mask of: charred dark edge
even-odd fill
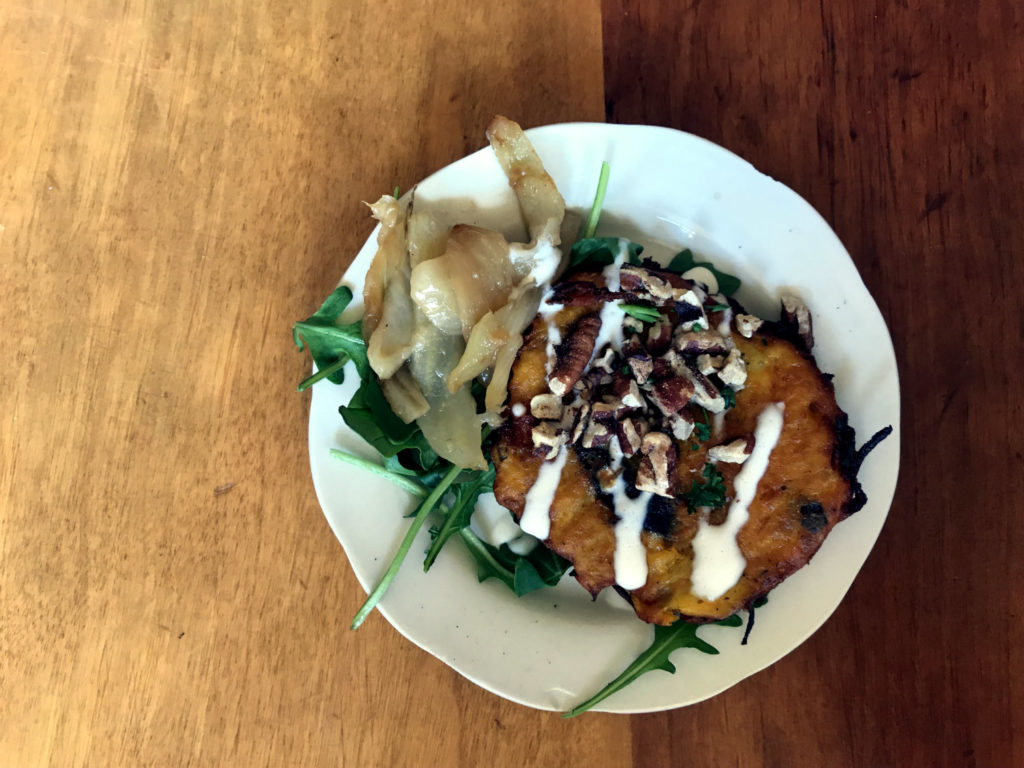
[[[755,613],[756,609],[753,600],[747,608],[748,618],[743,637],[741,641],[741,645],[746,646],[755,623]]]

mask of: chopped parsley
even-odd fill
[[[702,483],[698,480],[694,481],[690,490],[682,495],[687,504],[688,513],[692,514],[700,507],[718,508],[725,505],[725,490],[724,479],[713,464],[707,463],[704,468],[702,475],[707,482]]]
[[[736,394],[734,389],[727,385],[721,388],[720,392],[725,402],[725,408],[730,409],[736,407]]]

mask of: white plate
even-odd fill
[[[805,200],[730,152],[697,137],[662,127],[564,123],[527,132],[570,208],[589,208],[602,159],[611,163],[611,177],[599,233],[630,236],[662,255],[686,247],[742,278],[739,298],[751,310],[777,318],[777,298],[783,290],[801,295],[814,313],[815,355],[822,369],[834,373],[837,397],[862,441],[889,423],[896,431],[870,455],[859,475],[869,499],[867,506],[835,529],[811,563],[773,591],[747,646],[740,646],[742,630],[710,625],[699,632],[722,652],[715,657],[687,649],[673,655],[677,673],[651,672],[605,701],[597,710],[624,713],[656,711],[691,704],[715,695],[785,656],[815,631],[837,607],[867,557],[886,518],[896,484],[899,454],[899,397],[896,362],[886,325],[841,242]],[[565,710],[599,690],[651,642],[652,633],[614,593],[594,601],[568,576],[556,588],[517,598],[496,580],[478,584],[473,562],[456,539],[449,543],[429,573],[423,574],[420,555],[429,545],[426,525],[393,585],[378,608],[400,633],[479,685],[506,698],[538,709]],[[312,398],[309,440],[313,478],[319,500],[362,586],[370,589],[382,575],[409,523],[403,516],[414,508],[413,499],[387,482],[330,459],[329,449],[338,447],[369,457],[375,452],[343,424],[337,409],[355,391],[356,377],[350,369],[345,386],[317,383]],[[417,187],[417,205],[438,204],[451,218],[523,234],[515,199],[489,147],[441,169]],[[361,293],[362,279],[377,245],[373,233],[342,280]]]

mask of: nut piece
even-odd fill
[[[644,456],[638,468],[635,486],[638,490],[650,492],[657,495],[671,497],[670,478],[675,467],[676,459],[675,447],[668,435],[660,432],[652,432],[644,436],[642,443],[641,450]]]
[[[582,401],[578,408],[578,412],[575,417],[571,431],[570,442],[575,444],[581,437],[588,424],[591,406],[589,402]]]
[[[813,348],[813,335],[811,315],[809,310],[800,299],[790,296],[783,296],[781,300],[782,306],[782,321],[793,328],[796,333],[804,342],[808,352]]]
[[[566,441],[566,433],[560,429],[558,424],[551,422],[542,422],[533,428],[532,433],[532,437],[535,448],[545,447],[549,448],[544,459],[550,459],[557,455],[558,451]]]
[[[560,397],[565,395],[579,380],[591,358],[594,351],[594,345],[601,326],[599,314],[593,313],[580,318],[576,323],[559,349],[558,358],[549,377],[549,390]]]
[[[729,443],[712,447],[708,450],[708,457],[713,461],[740,464],[744,463],[751,453],[753,449],[753,439],[740,438]]]
[[[644,354],[642,355],[635,355],[628,358],[627,363],[635,379],[638,384],[645,384],[652,372],[654,367],[651,356]]]
[[[641,449],[642,441],[644,435],[638,428],[637,422],[630,418],[622,419],[619,425],[619,440],[622,452],[625,457],[631,457]],[[641,422],[644,426],[646,430],[646,424]]]
[[[745,383],[747,376],[747,371],[745,362],[741,354],[738,349],[733,349],[726,360],[725,364],[718,373],[719,377],[723,383],[738,390],[742,388]]]
[[[698,369],[702,374],[707,375],[714,373],[723,366],[725,362],[725,358],[718,356],[712,356],[708,354],[700,354],[697,358],[696,364]]]
[[[679,334],[674,341],[674,348],[684,355],[697,355],[701,354],[716,355],[724,355],[727,351],[723,337],[716,332],[707,330],[696,332],[689,331]]]
[[[624,286],[642,286],[643,290],[656,299],[664,300],[673,298],[673,287],[667,280],[653,274],[643,267],[633,266],[626,266],[621,269],[621,276]]]
[[[695,370],[687,369],[685,374],[694,387],[692,398],[693,402],[703,407],[712,413],[721,413],[725,408],[725,399],[705,375]]]
[[[755,316],[747,314],[738,314],[735,319],[735,324],[738,331],[744,338],[751,338],[753,334],[763,325],[763,320]]]
[[[592,369],[599,369],[609,373],[614,373],[614,363],[615,351],[609,346],[602,357],[594,360],[591,364]]]
[[[592,420],[586,428],[583,435],[582,444],[584,448],[591,448],[603,446],[608,444],[611,436],[607,427],[603,424],[597,421]]]
[[[669,349],[672,341],[673,326],[671,321],[666,318],[651,326],[648,334],[647,347],[651,354],[656,355],[660,355]]]
[[[548,393],[543,393],[533,397],[530,402],[530,412],[535,418],[540,419],[561,420],[563,413],[563,405],[560,397],[556,395]]]
[[[620,396],[622,405],[631,408],[641,408],[645,405],[636,381],[630,379],[628,382],[628,389]]]
[[[694,429],[694,422],[692,417],[684,411],[678,413],[669,415],[667,418],[668,422],[671,427],[673,436],[678,440],[683,441],[688,440]]]
[[[649,397],[662,413],[667,416],[678,412],[683,409],[694,395],[695,389],[693,382],[686,377],[679,376],[671,378],[663,379],[654,383]]]

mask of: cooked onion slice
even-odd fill
[[[523,277],[515,269],[510,258],[509,244],[499,232],[468,225],[457,225],[450,231],[444,255],[419,263],[412,271],[410,283],[413,300],[434,325],[446,333],[455,334],[468,338],[474,325],[487,313],[498,309],[506,303],[511,292]]]
[[[516,195],[532,240],[546,239],[554,245],[560,244],[560,228],[565,212],[565,202],[545,168],[531,143],[517,123],[499,115],[493,119],[487,130],[488,140]]]
[[[407,207],[391,196],[385,195],[370,207],[374,217],[381,222],[381,230],[378,236],[378,251],[367,273],[364,289],[364,305],[363,334],[367,342],[367,353],[370,365],[382,380],[391,377],[401,366],[412,351],[412,335],[414,327],[414,306],[410,296],[410,270],[405,230]]]

